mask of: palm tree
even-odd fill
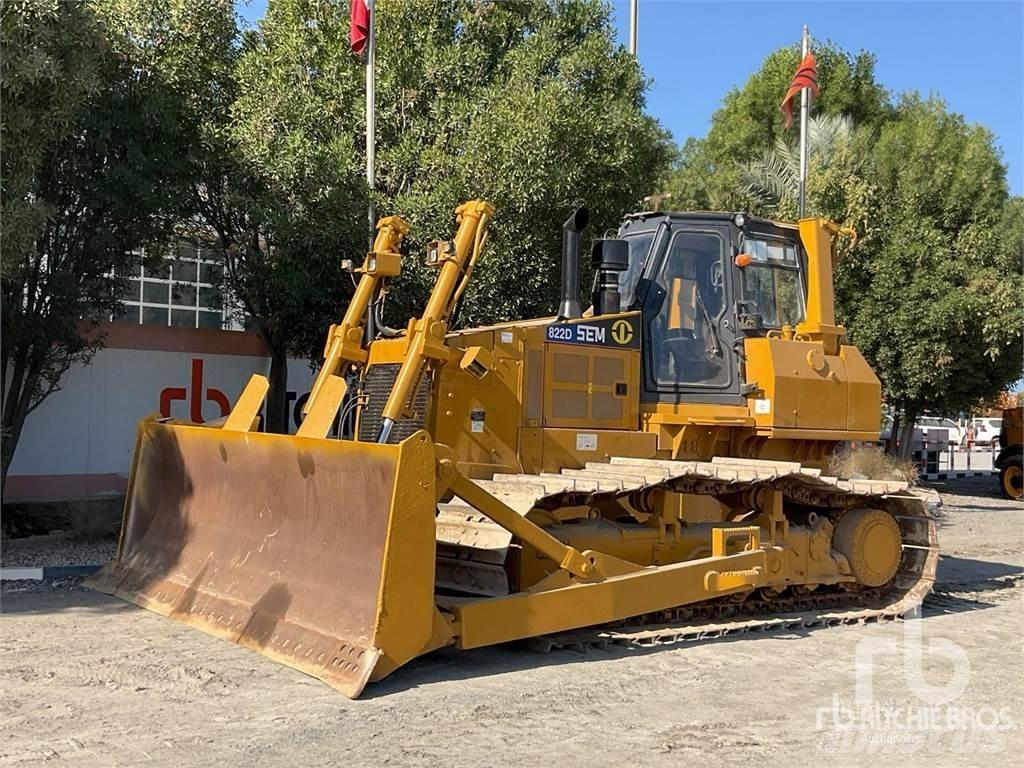
[[[761,157],[739,164],[745,193],[769,210],[777,210],[784,201],[795,203],[799,195],[799,147],[790,143],[782,136],[778,136],[773,148],[765,150]],[[808,120],[808,156],[813,157],[818,167],[828,167],[836,157],[839,149],[849,143],[854,131],[852,119],[844,115],[823,115]]]

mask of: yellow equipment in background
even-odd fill
[[[999,437],[1000,450],[994,461],[994,467],[999,473],[1000,487],[1004,498],[1019,500],[1024,498],[1024,408],[1018,406],[1011,408],[1004,408],[1002,414],[1002,424]]]
[[[91,581],[96,588],[254,649],[318,677],[351,697],[408,661],[441,646],[475,647],[544,635],[620,621],[619,636],[657,620],[660,638],[700,636],[709,620],[756,626],[781,613],[815,625],[892,616],[919,605],[934,579],[937,554],[934,523],[921,500],[902,483],[830,478],[821,471],[839,442],[878,439],[880,383],[833,316],[831,243],[839,228],[818,218],[787,225],[739,214],[649,212],[626,217],[616,237],[594,240],[592,308],[580,312],[578,242],[588,214],[577,211],[563,227],[563,293],[558,316],[456,330],[458,304],[484,249],[493,207],[474,200],[459,207],[455,239],[430,243],[425,261],[439,271],[424,312],[401,334],[364,343],[363,319],[399,269],[398,248],[409,227],[398,217],[383,218],[349,309],[328,335],[325,357],[297,436],[254,433],[267,381],[255,375],[221,429],[152,418],[140,425],[118,556]],[[328,436],[344,401],[356,408],[355,434],[348,440]]]

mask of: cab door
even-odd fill
[[[673,222],[666,237],[661,238],[661,252],[656,255],[647,274],[647,289],[642,300],[645,324],[643,338],[644,402],[745,404],[741,392],[735,349],[736,331],[731,309],[734,299],[732,260],[732,232],[729,223],[710,220],[705,222]]]

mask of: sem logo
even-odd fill
[[[612,325],[611,332],[612,337],[616,343],[623,345],[627,344],[633,339],[633,329],[631,323],[624,319],[619,319]]]
[[[604,343],[605,339],[605,328],[581,324],[576,326],[576,340],[587,343]]]
[[[189,394],[190,420],[195,423],[205,423],[202,415],[203,377],[203,369],[204,361],[200,358],[193,358],[191,368],[191,382],[189,388],[181,387],[167,387],[161,391],[159,399],[159,410],[163,418],[170,418],[171,403],[175,401],[185,401]],[[206,388],[205,393],[205,400],[218,404],[221,417],[227,416],[230,411],[230,404],[228,398],[221,390],[214,388]]]

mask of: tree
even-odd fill
[[[247,33],[239,49],[221,48],[222,65],[208,84],[205,108],[199,118],[203,141],[196,154],[200,169],[190,195],[197,217],[187,232],[191,239],[216,245],[225,253],[225,287],[265,340],[271,353],[266,429],[276,432],[287,432],[287,355],[319,356],[328,322],[335,320],[349,289],[349,276],[342,271],[341,260],[366,250],[366,194],[354,141],[360,120],[354,109],[363,92],[358,64],[347,51],[348,20],[337,3],[282,0],[271,4],[258,30]]]
[[[713,116],[707,137],[687,141],[677,167],[668,181],[666,191],[672,192],[674,205],[697,209],[734,210],[747,203],[742,167],[775,145],[778,140],[793,141],[783,132],[780,105],[800,60],[799,47],[793,46],[773,51],[741,89],[733,88],[723,99],[723,105]],[[816,57],[820,94],[814,103],[814,114],[818,116],[843,116],[857,126],[872,128],[887,120],[892,110],[887,92],[874,78],[875,56],[865,50],[851,55],[828,41],[812,45]]]
[[[798,211],[800,158],[799,147],[778,135],[772,149],[767,150],[760,156],[740,166],[740,179],[743,184],[743,192],[751,201],[750,210],[761,209],[792,218]],[[808,156],[813,159],[815,170],[819,172],[825,171],[834,163],[850,156],[845,152],[853,138],[853,123],[846,115],[823,115],[808,120]]]
[[[1008,197],[1004,167],[990,131],[949,112],[941,101],[907,94],[894,104],[873,78],[874,57],[863,52],[854,57],[828,45],[816,48],[822,97],[815,102],[813,127],[832,126],[827,135],[812,130],[808,186],[808,211],[854,227],[861,237],[855,249],[840,245],[835,276],[837,317],[882,380],[884,398],[895,419],[893,446],[902,424],[904,451],[911,447],[907,432],[921,413],[955,414],[1021,378],[1024,319],[1024,282],[1021,278],[1024,236],[1024,200]],[[675,193],[698,206],[711,204],[786,219],[797,218],[794,140],[781,132],[778,106],[798,59],[797,52],[789,48],[774,52],[742,89],[729,92],[706,137],[687,142],[674,175]]]
[[[953,413],[968,409],[979,399],[992,396],[1021,377],[1023,356],[1021,307],[1024,303],[1021,242],[1023,222],[1020,201],[1009,201],[1004,168],[989,131],[947,111],[939,99],[922,100],[913,94],[903,97],[892,119],[880,129],[862,178],[821,180],[827,185],[836,184],[830,200],[844,209],[827,212],[834,217],[852,219],[864,235],[860,244],[836,270],[837,312],[850,329],[851,339],[861,348],[883,381],[886,399],[904,428],[903,449],[909,449],[908,431],[921,413]],[[847,196],[843,188],[859,191]]]
[[[483,3],[461,0],[439,3],[423,0],[384,6],[380,16],[379,207],[403,213],[413,222],[412,249],[452,231],[454,206],[473,197],[486,197],[497,206],[489,249],[466,295],[461,321],[471,324],[547,314],[557,307],[560,224],[580,204],[589,207],[595,234],[617,225],[622,215],[638,208],[644,195],[654,192],[673,152],[666,133],[643,111],[646,82],[634,58],[616,43],[608,4],[594,0]],[[430,272],[410,268],[395,293],[396,325],[419,310]]]
[[[132,251],[143,244],[165,242],[177,215],[187,167],[180,148],[187,143],[188,125],[180,119],[180,99],[175,85],[166,81],[156,63],[177,53],[177,39],[150,37],[147,46],[138,45],[106,15],[116,6],[113,2],[67,3],[56,0],[28,0],[2,6],[3,176],[3,344],[0,362],[2,380],[2,475],[4,482],[27,415],[59,387],[62,377],[74,362],[87,362],[103,342],[94,325],[116,311],[122,278],[132,261]]]
[[[409,0],[377,5],[377,212],[401,214],[414,225],[408,248],[415,253],[429,240],[452,233],[454,207],[467,199],[486,197],[498,206],[489,251],[466,296],[461,320],[468,323],[549,312],[556,306],[560,225],[570,210],[584,203],[594,212],[595,231],[613,224],[653,188],[672,151],[665,133],[643,111],[644,80],[633,58],[615,43],[607,4],[598,1],[485,3],[468,0]],[[352,288],[339,262],[366,250],[363,61],[347,49],[348,14],[345,5],[314,0],[272,0],[258,29],[244,37],[229,100],[210,112],[208,133],[217,136],[215,158],[195,194],[203,223],[210,226],[227,255],[227,282],[270,345],[273,358],[268,412],[270,429],[283,429],[286,352],[319,356],[327,323],[336,320]],[[407,259],[387,315],[399,328],[422,307],[432,274],[415,259]]]

